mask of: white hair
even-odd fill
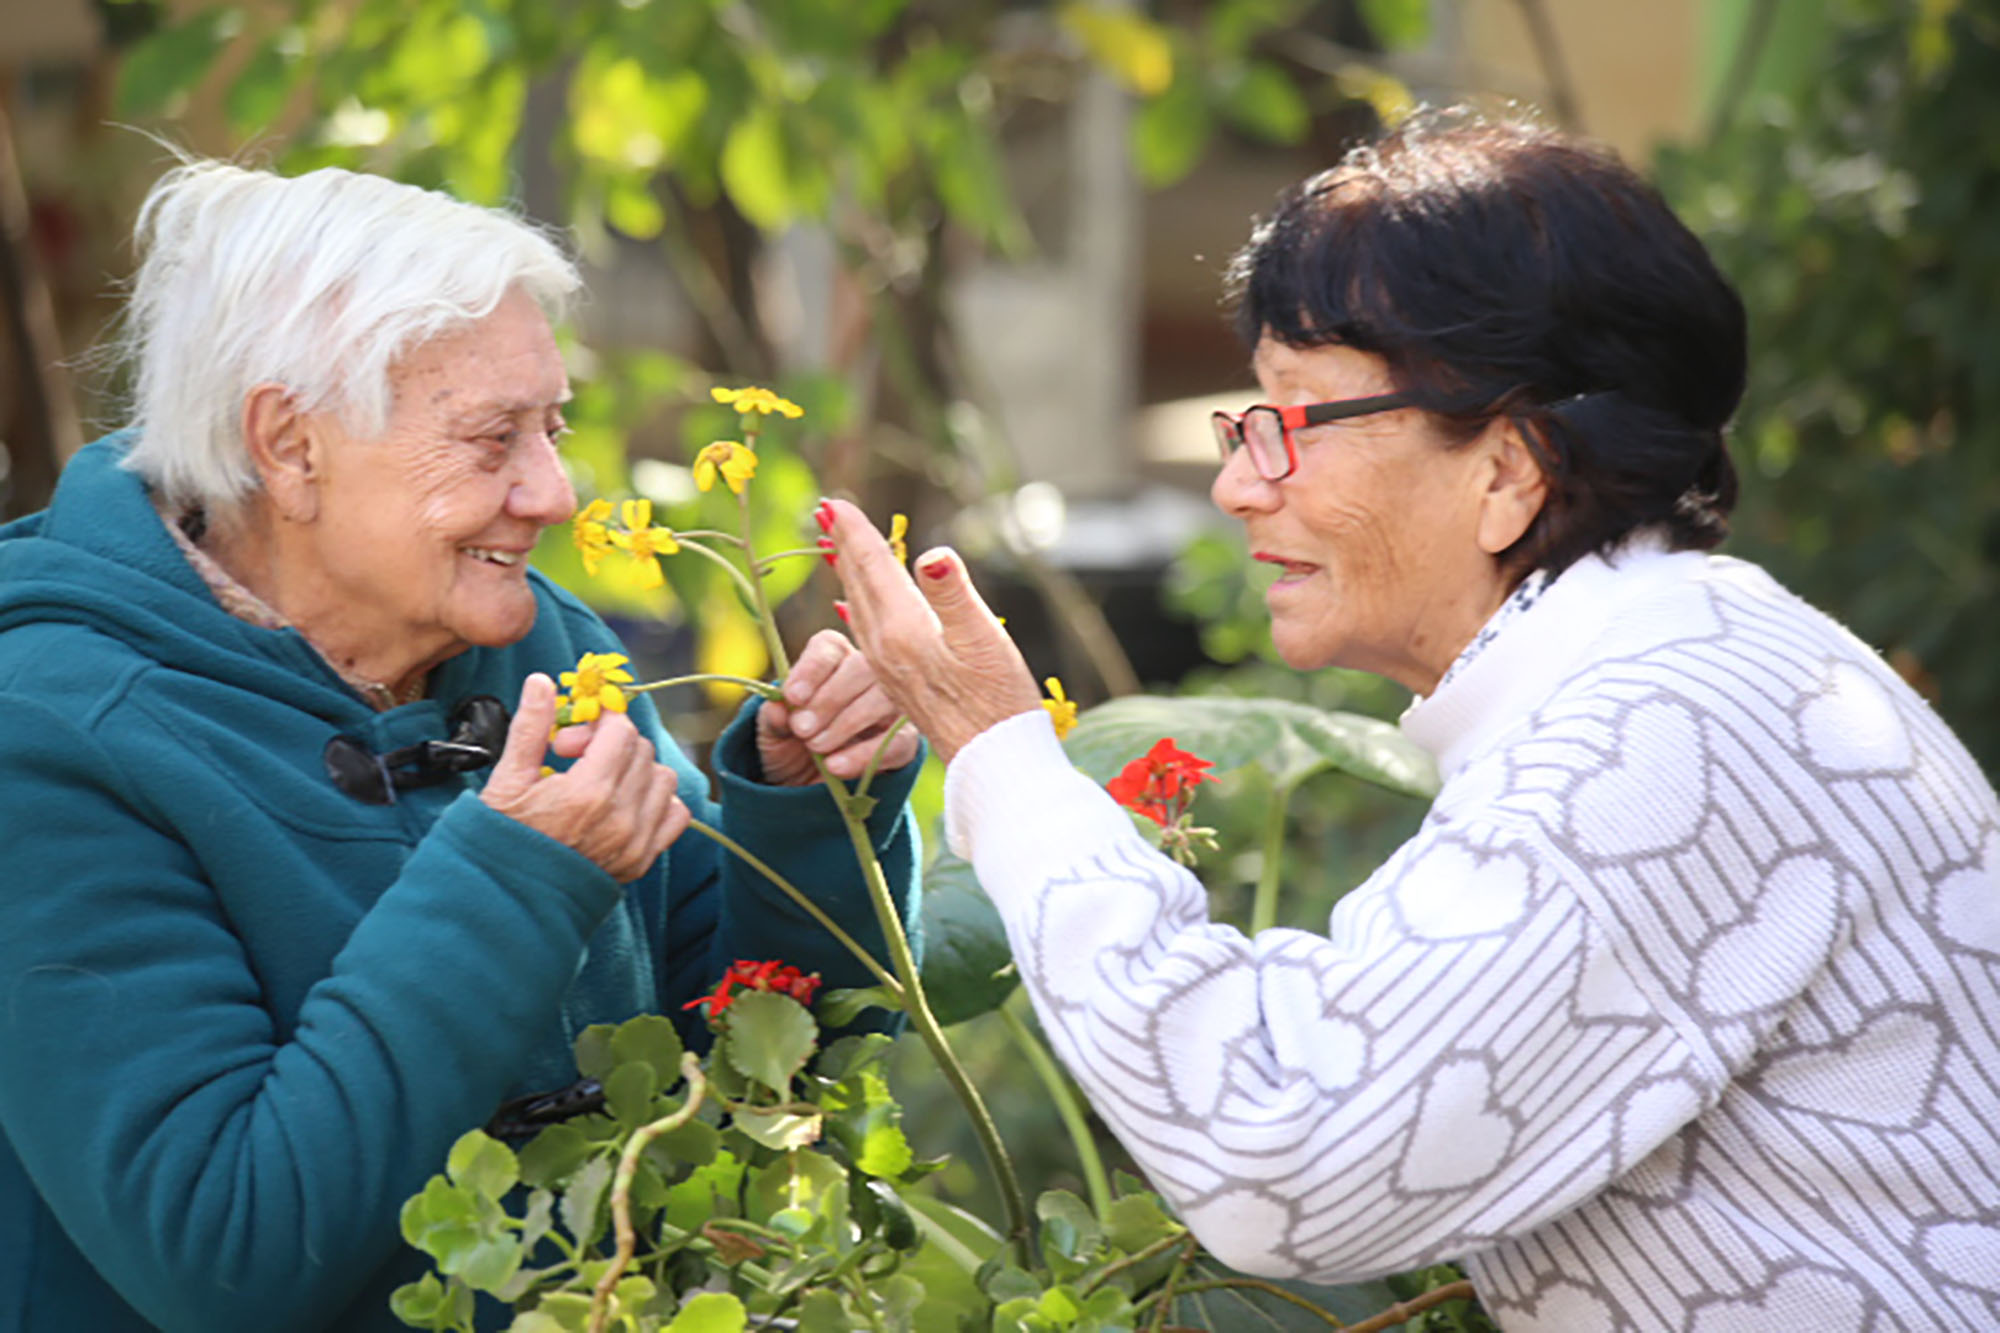
[[[525,291],[555,322],[581,284],[575,266],[555,240],[517,216],[383,178],[328,168],[294,178],[197,159],[170,171],[152,188],[138,216],[134,237],[141,260],[117,349],[136,369],[132,421],[137,439],[124,461],[174,504],[228,509],[260,487],[242,436],[242,409],[248,390],[265,381],[286,385],[301,411],[336,410],[350,430],[369,435],[385,429],[391,408],[390,368],[406,352],[490,314],[513,289]]]

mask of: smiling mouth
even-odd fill
[[[1279,583],[1295,581],[1305,578],[1316,572],[1320,567],[1309,562],[1295,561],[1276,555],[1264,552],[1255,552],[1253,558],[1258,562],[1275,566],[1279,569]]]
[[[508,551],[491,548],[466,547],[461,549],[462,554],[482,562],[508,568],[515,567],[523,563],[525,556],[523,552]]]

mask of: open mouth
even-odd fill
[[[1252,557],[1259,562],[1276,566],[1279,572],[1278,583],[1296,582],[1310,576],[1318,570],[1319,566],[1313,563],[1290,560],[1270,553],[1258,552]]]
[[[482,562],[509,568],[520,565],[525,560],[525,554],[517,551],[509,551],[490,548],[464,547],[461,552],[469,557]]]

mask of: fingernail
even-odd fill
[[[816,544],[821,548],[823,560],[830,566],[837,566],[837,556],[834,551],[834,544],[829,538],[823,537],[816,540]]]
[[[790,720],[790,727],[795,735],[806,736],[817,729],[817,718],[809,712],[794,713]]]
[[[950,569],[950,563],[948,559],[942,557],[920,566],[921,572],[928,578],[936,580],[945,578]]]
[[[836,613],[843,623],[851,624],[851,617],[847,604],[842,601],[835,601],[833,605]]]
[[[830,533],[835,520],[828,499],[821,498],[814,514],[815,519],[823,532]]]

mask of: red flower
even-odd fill
[[[819,974],[802,974],[796,967],[773,960],[764,961],[738,960],[727,971],[713,991],[685,1004],[684,1010],[706,1005],[705,1016],[710,1022],[715,1022],[734,999],[732,991],[736,989],[770,991],[787,996],[808,1007],[821,982]]]
[[[1177,748],[1172,738],[1163,738],[1144,756],[1128,764],[1119,775],[1106,784],[1106,789],[1118,803],[1165,827],[1171,825],[1183,815],[1192,799],[1192,789],[1201,782],[1214,780],[1206,771],[1213,763]]]

